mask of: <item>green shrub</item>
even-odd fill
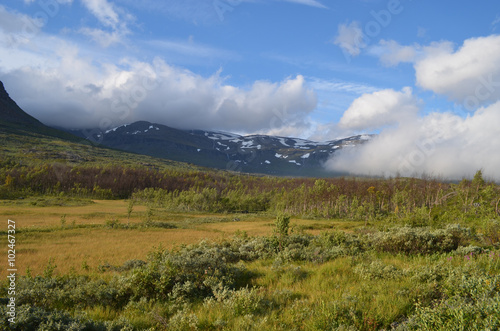
[[[252,288],[247,287],[237,290],[232,290],[227,287],[222,287],[220,284],[213,288],[213,298],[206,298],[204,305],[210,308],[219,309],[223,309],[233,316],[242,316],[250,314],[259,314],[264,312],[266,307],[266,300],[265,302],[262,289]]]
[[[117,228],[121,227],[120,221],[116,219],[112,220],[106,220],[105,223],[106,227],[111,228]]]
[[[500,297],[496,296],[493,298],[482,298],[476,301],[472,302],[460,297],[454,297],[439,304],[433,307],[423,306],[417,305],[415,314],[411,316],[408,322],[403,324],[396,329],[399,330],[430,330],[428,331],[441,330],[445,331],[454,330],[496,330],[500,329]]]
[[[496,330],[500,328],[500,275],[490,275],[477,264],[468,263],[463,266],[455,267],[447,267],[441,274],[447,273],[446,277],[442,278],[441,285],[442,298],[435,301],[433,305],[425,305],[417,304],[415,312],[404,324],[399,326],[398,330]]]
[[[494,245],[500,243],[500,222],[496,220],[489,220],[485,222],[483,232],[483,236],[486,242],[490,245]]]
[[[448,252],[455,250],[461,245],[465,245],[473,238],[469,229],[463,228],[458,225],[451,225],[443,229],[433,230],[429,228],[413,228],[409,227],[393,228],[386,232],[378,232],[369,236],[368,239],[372,247],[377,251],[388,252],[395,254],[399,253],[410,254],[428,254]]]
[[[167,330],[177,331],[196,330],[200,329],[198,325],[199,321],[197,315],[191,312],[186,308],[182,310],[180,310],[171,317],[168,322],[167,326]]]
[[[366,280],[381,279],[398,279],[404,276],[404,272],[400,269],[392,265],[385,264],[381,261],[377,260],[370,263],[361,263],[354,268],[355,273],[361,278]]]
[[[48,310],[30,305],[22,305],[16,307],[16,324],[11,324],[8,320],[7,309],[5,305],[0,306],[0,313],[2,317],[0,324],[3,330],[15,330],[22,331],[31,330],[35,331],[39,330],[84,331],[132,331],[134,327],[127,321],[122,319],[115,321],[97,322],[83,316],[78,316],[74,317],[67,312],[58,310]]]
[[[288,236],[289,227],[290,221],[290,216],[282,214],[281,214],[276,217],[276,219],[275,223],[277,235],[281,237],[285,237]]]

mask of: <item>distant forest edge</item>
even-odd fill
[[[220,171],[191,170],[172,167],[123,166],[114,164],[106,165],[71,165],[60,163],[51,163],[25,166],[14,159],[4,159],[0,164],[0,199],[16,199],[36,195],[53,195],[102,199],[132,199],[170,210],[185,211],[241,213],[264,212],[283,212],[298,216],[332,218],[342,218],[367,221],[390,217],[407,219],[412,225],[429,225],[442,219],[457,221],[478,218],[494,218],[500,215],[500,186],[492,182],[485,182],[480,169],[471,181],[466,179],[457,184],[441,182],[435,179],[397,178],[390,179],[340,178],[317,179],[307,178],[288,178],[246,175]]]

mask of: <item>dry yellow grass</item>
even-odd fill
[[[170,223],[179,227],[174,229],[150,228],[129,229],[97,227],[83,228],[73,227],[73,225],[92,224],[104,225],[108,220],[119,220],[122,225],[128,223],[127,210],[128,202],[123,200],[95,200],[93,204],[82,206],[54,206],[46,207],[11,205],[0,205],[0,216],[4,222],[3,230],[7,230],[7,218],[16,221],[16,229],[22,231],[16,234],[16,264],[20,274],[25,274],[28,267],[34,275],[42,273],[51,258],[56,266],[55,273],[64,274],[73,269],[77,272],[86,272],[82,266],[87,265],[90,272],[95,272],[101,264],[120,265],[131,259],[146,259],[149,252],[160,245],[165,248],[172,248],[177,245],[197,243],[204,239],[219,240],[230,237],[239,232],[245,232],[251,236],[267,235],[272,233],[274,221],[273,216],[253,215],[241,215],[241,220],[235,222],[197,223],[191,220],[206,218],[228,220],[234,219],[232,215],[217,214],[173,213],[156,211],[152,219]],[[317,233],[333,227],[340,227],[346,224],[341,222],[292,219],[291,224],[298,228],[302,228],[311,233]],[[130,222],[136,223],[144,221],[147,207],[135,204]],[[7,266],[7,233],[0,237],[0,246],[5,247],[4,262]],[[7,273],[7,267],[0,269],[0,277],[5,277]],[[60,219],[64,214],[66,222],[63,228]]]
[[[16,234],[16,265],[20,274],[25,274],[28,267],[34,275],[42,273],[51,259],[56,266],[55,273],[65,274],[72,269],[82,273],[84,265],[88,265],[90,272],[95,271],[103,264],[119,265],[130,259],[146,259],[148,253],[160,245],[165,248],[172,248],[178,245],[196,243],[204,239],[217,240],[229,237],[239,230],[246,230],[253,235],[260,235],[271,231],[270,227],[257,222],[220,223],[193,225],[189,228],[171,229],[150,228],[142,229],[72,228],[73,224],[77,226],[84,224],[105,224],[107,220],[117,219],[123,224],[127,224],[127,201],[119,200],[96,200],[94,204],[74,207],[56,206],[45,207],[8,205],[0,207],[0,214],[5,221],[4,229],[7,229],[7,219],[16,221],[16,229],[21,231]],[[226,217],[221,215],[171,213],[161,217],[161,221],[182,225],[182,220],[209,217]],[[135,205],[130,223],[139,223],[145,218],[146,206]],[[7,250],[7,234],[0,237],[0,244]],[[7,268],[1,268],[0,277],[6,277]],[[65,214],[66,225],[62,226],[61,218]],[[5,253],[5,263],[7,265],[7,257]]]
[[[42,273],[51,258],[56,266],[56,273],[65,274],[73,268],[77,271],[83,271],[83,265],[87,264],[91,271],[96,271],[99,265],[107,263],[114,265],[120,265],[124,262],[131,259],[146,259],[148,253],[160,245],[165,248],[172,248],[176,245],[194,243],[204,239],[214,240],[221,237],[221,233],[191,229],[159,229],[137,230],[95,228],[91,229],[72,229],[61,231],[22,234],[18,235],[17,253],[16,260],[20,273],[24,274],[28,265],[34,275]]]
[[[46,207],[30,206],[16,206],[14,205],[0,206],[0,217],[6,219],[10,218],[16,221],[16,226],[20,228],[31,227],[38,227],[57,226],[61,225],[61,217],[65,215],[66,221],[69,225],[73,220],[77,224],[102,224],[107,220],[116,218],[125,221],[127,218],[127,201],[121,200],[94,200],[93,204],[82,206],[50,206]],[[146,206],[136,205],[133,210],[130,222],[136,222],[140,221],[139,216],[146,212]]]

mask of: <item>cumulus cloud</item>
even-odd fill
[[[336,127],[343,129],[350,129],[359,131],[382,128],[380,134],[374,139],[364,145],[338,152],[327,162],[326,167],[331,170],[342,171],[357,175],[392,176],[412,176],[426,174],[452,179],[459,179],[473,176],[477,170],[482,169],[485,175],[496,180],[500,180],[500,153],[500,138],[498,126],[500,121],[500,35],[468,39],[458,49],[449,41],[434,42],[427,46],[416,45],[402,46],[393,41],[382,41],[370,51],[380,57],[382,62],[388,65],[396,65],[402,62],[414,62],[417,85],[440,95],[444,95],[456,102],[461,102],[472,112],[468,117],[459,116],[451,112],[429,112],[424,116],[419,116],[420,103],[409,88],[405,88],[400,92],[386,90],[364,95],[355,100],[346,112]]]
[[[406,87],[400,92],[389,89],[383,90],[368,94],[364,94],[355,100],[342,116],[339,123],[339,127],[344,129],[359,130],[372,130],[404,121],[415,118],[419,110],[418,101],[412,94],[412,88]]]
[[[373,47],[369,52],[373,54],[379,56],[381,61],[383,65],[388,66],[396,66],[401,63],[411,63],[415,61],[420,47],[419,45],[407,46],[403,46],[393,40],[381,40],[378,45]]]
[[[488,103],[494,102],[500,98],[500,34],[486,37],[467,39],[460,48],[454,52],[449,43],[438,44],[425,50],[426,56],[415,63],[415,67],[417,84],[423,88],[448,97],[457,102],[463,103],[467,109],[472,110]]]
[[[356,21],[354,21],[349,24],[340,24],[338,28],[338,33],[333,42],[334,44],[338,46],[343,50],[346,55],[354,56],[358,56],[363,48],[367,46],[364,40],[364,35],[360,23]]]
[[[302,76],[291,77],[279,82],[257,81],[247,89],[238,88],[224,83],[224,79],[218,72],[209,77],[203,77],[187,70],[169,65],[159,58],[150,63],[133,60],[125,60],[117,65],[109,63],[90,63],[79,57],[77,48],[61,47],[58,53],[60,60],[56,66],[46,68],[34,67],[23,67],[7,72],[2,75],[7,88],[19,104],[31,114],[47,124],[66,127],[79,128],[114,126],[140,120],[146,120],[180,128],[195,128],[216,129],[249,132],[277,129],[287,126],[301,125],[308,113],[316,107],[316,95],[306,84]]]
[[[389,66],[395,66],[403,62],[414,63],[417,85],[438,94],[446,96],[452,100],[465,106],[469,111],[473,111],[479,107],[492,103],[500,98],[500,35],[492,35],[487,37],[473,38],[464,41],[463,45],[458,50],[450,41],[435,42],[425,46],[416,44],[409,46],[403,46],[392,40],[388,41],[382,40],[378,45],[371,48],[370,53],[379,57],[383,64]]]
[[[328,169],[360,175],[389,176],[412,176],[426,174],[452,179],[459,179],[473,176],[477,170],[482,169],[485,175],[496,180],[500,180],[500,155],[498,151],[500,144],[500,137],[498,133],[498,123],[500,123],[500,101],[488,107],[479,109],[474,115],[464,118],[451,113],[433,113],[413,121],[402,121],[399,126],[385,130],[377,137],[363,146],[341,151],[326,163]]]
[[[216,129],[249,133],[285,130],[286,126],[295,132],[309,126],[308,114],[315,109],[317,101],[316,93],[307,85],[303,76],[299,75],[274,82],[260,80],[244,88],[229,85],[219,71],[207,77],[167,63],[161,57],[151,61],[142,61],[132,58],[107,57],[101,60],[95,53],[90,54],[85,51],[85,47],[38,31],[36,38],[27,38],[25,43],[12,47],[6,37],[11,34],[22,33],[24,26],[16,22],[26,17],[21,14],[9,12],[0,7],[0,29],[0,76],[10,94],[22,108],[46,124],[65,127],[78,128],[100,127],[104,129],[139,120],[145,120],[180,128]],[[117,23],[111,11],[101,17],[108,25]],[[217,50],[205,48],[200,56],[221,56]],[[105,2],[88,2],[96,9]]]

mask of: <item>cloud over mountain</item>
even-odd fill
[[[306,84],[303,76],[290,77],[280,82],[257,81],[245,90],[225,83],[219,72],[205,78],[188,70],[169,65],[159,58],[150,63],[127,59],[118,65],[108,63],[92,64],[81,59],[75,49],[60,49],[60,60],[54,68],[23,67],[4,74],[4,80],[10,88],[19,104],[44,123],[59,126],[77,128],[99,127],[106,128],[139,120],[146,120],[180,128],[206,128],[247,132],[276,129],[302,122],[307,115],[316,107],[316,95]]]
[[[413,59],[417,84],[423,88],[461,103],[470,113],[465,117],[451,111],[445,112],[430,111],[425,116],[419,115],[420,103],[409,88],[404,88],[401,92],[386,90],[366,94],[355,100],[339,122],[339,127],[360,131],[369,131],[377,128],[381,129],[380,135],[371,141],[358,148],[341,151],[325,164],[330,170],[345,171],[359,175],[394,176],[398,174],[405,176],[428,174],[455,179],[473,175],[477,170],[482,169],[485,175],[500,181],[500,156],[498,152],[500,145],[499,125],[500,119],[500,36],[492,36],[466,40],[458,50],[454,51],[450,42],[435,43],[425,47],[418,46],[415,52],[399,46],[394,43],[381,43],[389,48],[380,56],[393,64]],[[386,51],[392,49],[392,53]]]
[[[134,57],[110,52],[105,56],[75,41],[46,33],[40,29],[27,34],[25,24],[16,23],[31,19],[25,15],[7,10],[0,5],[0,62],[0,75],[16,101],[32,115],[49,125],[76,128],[100,127],[104,129],[139,120],[143,120],[160,123],[179,128],[217,129],[247,133],[286,130],[296,131],[308,126],[307,115],[317,107],[316,93],[307,85],[303,76],[299,75],[288,77],[280,81],[256,80],[246,86],[240,87],[226,83],[227,79],[221,75],[222,69],[208,76],[197,74],[190,70],[170,64],[158,57],[151,60],[139,60]],[[100,25],[101,36],[117,34],[117,41],[127,32],[127,24],[133,20],[125,10],[106,0],[83,0],[82,3],[97,20]],[[217,52],[211,49],[199,47],[195,44],[182,51],[187,52]],[[100,39],[112,43],[113,39]]]
[[[426,174],[454,179],[460,179],[465,176],[470,177],[481,168],[487,177],[499,180],[500,156],[498,149],[500,145],[500,137],[498,133],[498,123],[500,123],[500,101],[488,107],[479,109],[473,116],[463,118],[452,113],[432,113],[417,120],[400,122],[397,128],[390,128],[382,131],[380,135],[364,145],[348,150],[341,151],[328,161],[327,167],[339,171],[345,171],[359,175],[394,176],[398,175],[411,176]]]
[[[413,119],[419,110],[418,105],[418,101],[412,94],[411,88],[406,87],[400,92],[389,89],[363,95],[355,100],[349,108],[345,112],[338,125],[344,129],[359,130],[378,129],[385,126],[395,124],[409,118]]]

